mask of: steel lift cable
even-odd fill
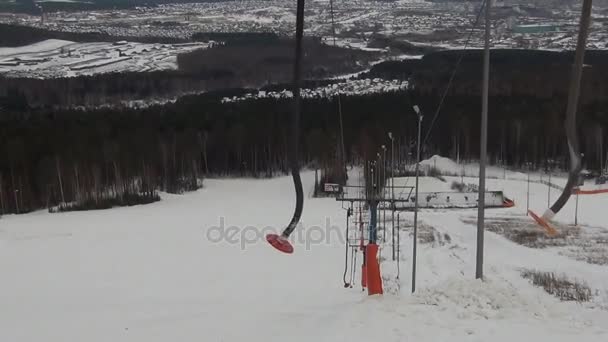
[[[436,110],[426,135],[423,141],[422,145],[426,144],[434,127],[436,121],[440,114],[442,107],[450,89],[455,77],[457,71],[464,57],[474,31],[477,27],[486,4],[486,0],[482,0],[482,2],[478,12],[474,23],[465,42],[464,47],[454,68],[451,75],[446,88],[440,100],[440,102]]]
[[[465,42],[464,47],[450,76],[447,87],[441,97],[440,102],[437,108],[426,135],[424,141],[423,139],[422,145],[426,144],[434,127],[436,121],[440,114],[443,105],[455,77],[457,71],[464,57],[474,31],[477,27],[486,4],[486,0],[482,0],[482,2],[478,12],[473,26],[469,32],[467,39]],[[405,185],[406,187],[409,181],[409,176],[406,180]],[[411,105],[411,101],[408,96],[407,98]]]
[[[337,97],[340,131],[340,157],[345,179],[344,178],[345,183],[348,176],[347,177],[346,157],[345,153],[344,134],[342,112],[342,108],[340,95],[338,92]],[[353,212],[353,205],[351,201],[351,206],[347,210],[346,228],[345,251],[345,263],[343,276],[344,288],[352,287],[352,276],[350,281],[347,282],[346,277],[348,270],[348,260],[349,244],[348,240],[349,232],[349,219]],[[331,31],[332,31],[333,46],[336,47],[336,37],[335,28],[334,13],[333,0],[330,0]],[[351,264],[351,269],[353,266]]]
[[[337,99],[338,109],[340,129],[340,147],[341,159],[344,168],[345,178],[345,182],[348,177],[347,173],[346,162],[345,148],[344,139],[344,133],[343,124],[342,111],[341,96],[338,90]],[[336,35],[335,26],[334,13],[333,0],[330,0],[331,29],[333,42],[333,46],[336,47]]]
[[[300,94],[302,79],[302,46],[304,23],[304,14],[305,0],[297,0],[295,56],[295,60],[293,68],[293,105],[291,135],[292,136],[291,147],[289,158],[290,167],[296,195],[295,209],[291,220],[287,226],[280,235],[276,234],[268,234],[266,237],[267,242],[280,251],[289,254],[293,253],[294,249],[292,244],[288,240],[289,237],[297,227],[302,215],[304,201],[302,181],[300,176],[298,152],[301,108],[301,98]]]

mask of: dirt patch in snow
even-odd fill
[[[589,302],[592,297],[592,291],[586,283],[576,280],[572,280],[564,275],[557,275],[551,272],[544,272],[533,270],[525,270],[521,273],[524,278],[528,279],[536,286],[542,287],[546,292],[555,296],[563,301]]]
[[[548,236],[543,229],[536,224],[532,219],[515,217],[496,217],[492,218],[486,218],[486,230],[499,234],[516,243],[532,248],[553,248],[557,249],[558,253],[576,260],[583,261],[591,264],[604,265],[608,265],[608,230],[600,227],[566,225],[557,223],[553,225],[559,233],[555,236]],[[463,222],[472,225],[476,224],[475,218],[468,217],[462,219]]]
[[[418,242],[424,244],[429,244],[433,247],[439,246],[443,246],[451,243],[451,238],[449,234],[445,233],[443,234],[438,231],[432,226],[422,221],[419,221],[418,226]],[[401,229],[406,229],[410,231],[410,236],[413,236],[413,221],[406,220],[405,222],[401,224]]]

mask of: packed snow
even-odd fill
[[[397,264],[390,259],[390,239],[386,239],[380,252],[385,295],[368,297],[356,280],[354,288],[343,289],[344,253],[343,235],[346,215],[339,202],[331,198],[306,198],[302,228],[296,232],[294,255],[282,255],[264,242],[264,233],[282,231],[293,211],[293,188],[289,176],[270,179],[206,179],[202,190],[184,195],[162,194],[162,201],[148,205],[97,211],[52,214],[42,211],[21,215],[8,215],[0,218],[0,267],[3,277],[0,288],[0,340],[5,341],[286,341],[380,340],[385,341],[572,341],[599,342],[608,339],[608,266],[593,265],[560,254],[554,249],[534,249],[519,245],[488,231],[485,242],[485,281],[474,280],[476,228],[462,218],[475,218],[476,209],[420,211],[421,222],[447,238],[441,243],[419,244],[417,292],[410,295],[411,227],[400,226],[399,280]],[[520,276],[522,268],[563,273],[592,287],[594,298],[590,303],[561,302]],[[488,179],[489,191],[504,188],[517,205],[513,208],[487,210],[488,217],[510,217],[525,220],[527,183],[520,179]],[[608,196],[581,196],[580,230],[591,224],[607,230],[604,211],[608,204]],[[546,207],[546,186],[533,182],[530,207],[540,211]],[[572,221],[573,203],[569,203],[555,219],[568,224]],[[305,193],[312,194],[315,172],[303,172]],[[412,222],[412,212],[401,212],[400,219]],[[352,170],[350,181],[357,185],[358,170]],[[465,176],[464,181],[475,183],[477,178]],[[360,252],[355,277],[360,276]],[[219,240],[222,221],[224,226],[223,239]],[[447,177],[448,183],[461,177]]]

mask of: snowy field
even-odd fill
[[[396,279],[397,264],[390,260],[388,243],[381,249],[385,296],[369,298],[358,285],[351,289],[343,289],[344,245],[339,237],[345,225],[345,212],[336,200],[306,198],[303,223],[310,238],[296,239],[294,255],[282,255],[262,241],[265,231],[280,231],[291,217],[293,190],[289,176],[268,180],[234,179],[207,179],[203,190],[180,196],[164,194],[161,202],[143,206],[98,211],[51,214],[42,211],[24,215],[10,215],[0,218],[0,341],[22,342],[39,341],[339,341],[351,340],[412,341],[606,341],[608,337],[608,274],[605,266],[588,264],[559,254],[555,249],[535,249],[518,245],[497,234],[486,232],[486,282],[474,281],[475,226],[462,220],[475,217],[476,210],[423,210],[419,218],[441,235],[450,237],[441,243],[419,243],[417,293],[410,295],[411,228],[401,227],[400,279]],[[521,269],[553,271],[587,283],[593,291],[593,300],[587,303],[561,302],[520,276]],[[489,217],[511,217],[526,220],[526,183],[521,180],[490,179],[489,190],[505,190],[517,205],[513,208],[488,210]],[[608,196],[581,196],[581,223],[607,229],[605,209],[608,205]],[[542,212],[546,206],[546,185],[532,184],[531,208]],[[556,220],[571,224],[573,206],[570,202]],[[314,172],[303,173],[306,195],[312,192]],[[223,217],[224,241],[216,242]],[[412,220],[412,213],[401,213],[401,219]],[[336,226],[325,236],[327,222]],[[466,182],[476,182],[477,178],[465,177]],[[350,179],[356,183],[356,169]]]
[[[148,44],[122,41],[114,43],[101,42],[85,43],[76,43],[69,41],[51,39],[25,46],[13,48],[0,48],[0,74],[10,77],[28,77],[39,78],[68,77],[111,72],[132,71],[142,72],[169,69],[177,69],[177,55],[186,52],[196,49],[209,47],[207,43],[169,44]]]

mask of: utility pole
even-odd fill
[[[378,170],[377,174],[378,180],[378,184],[377,188],[378,190],[376,195],[379,200],[383,197],[384,189],[383,165],[382,160],[382,156],[378,151],[377,153],[377,160]],[[380,219],[382,218],[381,213],[379,218]],[[380,228],[378,224],[377,229],[379,229]],[[377,210],[379,210],[379,207],[377,207]]]
[[[550,159],[548,162],[548,185],[547,183],[548,188],[547,205],[547,207],[550,207],[551,183],[551,176],[552,178],[551,169],[551,165],[552,163]]]
[[[333,0],[330,0],[330,9],[331,21],[331,25],[333,41],[333,46],[336,46],[336,36],[334,20],[334,15]]]
[[[464,178],[465,170],[464,163],[461,167],[461,183],[464,187]]]
[[[394,138],[392,132],[388,132],[389,139],[391,140],[391,219],[392,235],[391,233],[392,241],[392,259],[394,262],[396,258],[395,239],[395,222],[394,218],[395,214],[395,204],[394,199],[395,201],[394,184],[395,180],[394,169],[395,160],[394,145]]]
[[[476,263],[476,279],[483,279],[483,261],[485,210],[485,196],[487,145],[487,132],[488,110],[489,84],[490,48],[491,22],[491,0],[486,0],[485,23],[485,46],[483,64],[483,80],[482,103],[481,133],[480,152],[479,188],[478,203],[477,238]]]
[[[530,205],[530,178],[531,164],[529,161],[527,164],[528,168],[527,177],[527,200],[526,205],[527,203],[526,210],[526,216],[528,212]]]
[[[383,165],[382,163],[383,168],[383,172],[384,176],[383,181],[383,188],[382,199],[385,199],[386,195],[384,190],[386,186],[386,169],[387,165],[386,156],[386,150],[387,150],[385,145],[382,145],[381,147],[383,151],[382,157]],[[384,206],[383,209],[383,221],[384,219],[383,226],[384,228],[383,233],[383,237],[385,242],[386,240],[386,206]]]
[[[416,179],[415,184],[415,200],[414,223],[413,250],[412,269],[412,281],[411,292],[414,293],[416,288],[416,276],[417,242],[418,219],[419,199],[419,176],[420,166],[421,144],[421,128],[422,124],[423,116],[418,106],[414,104],[413,108],[416,113],[418,117],[417,147],[417,153],[415,175]]]
[[[577,191],[576,197],[575,214],[575,226],[578,226],[578,217],[579,199],[579,194]]]

